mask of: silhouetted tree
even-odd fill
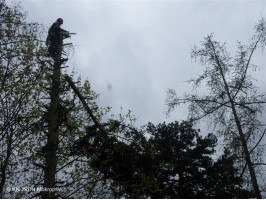
[[[213,134],[209,134],[204,138],[199,135],[197,130],[193,129],[191,122],[185,122],[179,123],[177,122],[166,125],[165,123],[155,126],[149,123],[147,131],[151,134],[150,144],[151,142],[153,149],[153,154],[157,161],[157,169],[155,178],[160,186],[160,188],[164,188],[159,196],[154,196],[158,198],[229,198],[250,197],[251,193],[245,190],[243,190],[241,185],[242,181],[239,175],[237,168],[234,167],[234,163],[227,150],[224,155],[215,162],[212,158],[215,151],[214,149],[217,144],[217,139]]]
[[[205,138],[199,137],[198,131],[192,128],[192,123],[188,122],[176,123],[167,124],[163,123],[155,126],[149,122],[146,131],[140,131],[133,128],[125,128],[125,138],[117,137],[113,134],[109,135],[104,135],[99,132],[89,131],[87,135],[77,143],[74,149],[74,154],[85,155],[90,159],[90,165],[96,170],[102,173],[106,180],[112,180],[112,186],[115,197],[138,198],[224,198],[253,197],[249,191],[242,189],[242,180],[239,176],[238,170],[234,166],[232,158],[228,151],[220,158],[216,162],[212,158],[217,141],[216,137],[212,134],[208,134]],[[144,136],[145,132],[152,136],[147,140]]]
[[[262,123],[260,119],[266,99],[265,94],[258,94],[258,89],[254,84],[254,80],[251,76],[251,71],[257,67],[251,63],[255,50],[266,45],[266,22],[262,18],[255,27],[256,32],[249,45],[245,46],[238,42],[238,51],[234,59],[226,50],[225,44],[222,44],[214,40],[212,35],[207,36],[203,42],[201,48],[193,48],[191,54],[192,58],[198,59],[201,64],[206,67],[202,75],[197,78],[190,80],[197,89],[201,83],[205,84],[209,92],[207,96],[202,96],[191,94],[186,94],[180,97],[177,96],[174,90],[169,89],[166,101],[168,108],[168,114],[175,109],[176,106],[189,102],[189,109],[191,118],[198,120],[208,116],[214,125],[218,125],[220,129],[219,133],[224,136],[226,142],[238,157],[238,161],[242,163],[244,171],[248,167],[250,179],[257,198],[262,198],[259,187],[255,171],[255,163],[251,160],[254,153],[256,158],[260,155],[254,150],[260,145],[261,140],[265,133],[261,128]]]

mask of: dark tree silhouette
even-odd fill
[[[255,86],[253,77],[250,76],[253,69],[258,68],[252,62],[252,58],[256,50],[260,47],[265,47],[266,43],[266,24],[265,19],[261,19],[255,27],[255,34],[248,46],[244,46],[239,41],[238,46],[238,51],[234,59],[227,51],[225,45],[214,40],[213,35],[207,36],[203,42],[201,48],[194,47],[191,52],[191,56],[200,62],[205,68],[202,74],[191,81],[197,89],[203,83],[208,90],[209,95],[202,96],[191,94],[186,94],[180,97],[177,96],[174,90],[169,89],[166,101],[168,108],[168,114],[175,109],[176,106],[189,102],[189,110],[191,118],[198,120],[208,116],[212,124],[219,125],[220,131],[220,135],[223,135],[227,144],[232,148],[237,155],[239,163],[242,165],[243,171],[248,168],[250,180],[257,198],[262,198],[256,175],[255,164],[252,158],[256,151],[254,151],[260,144],[262,138],[264,137],[265,133],[262,129],[263,122],[260,119],[266,100],[266,94],[258,94],[258,88]],[[258,154],[253,157],[258,157]]]
[[[252,197],[252,193],[246,190],[242,189],[242,180],[239,176],[238,170],[234,166],[232,157],[227,150],[216,162],[212,158],[217,141],[217,139],[213,134],[209,134],[204,138],[198,135],[198,131],[192,128],[191,122],[175,123],[167,124],[163,123],[156,126],[149,123],[145,132],[141,132],[133,128],[127,130],[128,136],[126,140],[112,135],[104,135],[99,132],[88,130],[87,136],[79,141],[76,145],[74,150],[75,154],[87,155],[93,168],[103,174],[106,180],[112,180],[114,194],[118,197],[135,198],[235,198]],[[151,135],[150,140],[143,137],[146,132]]]

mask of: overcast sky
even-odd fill
[[[185,81],[201,73],[204,68],[190,59],[190,49],[195,45],[199,46],[204,37],[213,32],[216,39],[222,42],[227,42],[228,51],[234,54],[238,40],[247,45],[254,32],[252,27],[266,13],[266,0],[214,0],[210,1],[204,0],[200,1],[195,0],[143,1],[133,1],[69,0],[20,0],[21,4],[28,13],[28,20],[40,22],[48,29],[53,22],[60,16],[64,19],[63,29],[78,33],[71,40],[75,47],[75,51],[72,55],[68,65],[75,68],[79,75],[90,80],[92,89],[101,95],[98,101],[100,106],[111,106],[115,114],[119,113],[121,106],[126,110],[130,109],[138,118],[138,124],[142,125],[150,121],[154,123],[186,119],[187,115],[185,107],[176,109],[169,120],[164,116],[166,93],[167,88],[175,89],[179,95],[192,90]],[[265,74],[266,58],[259,50],[254,60],[261,66],[260,72],[257,77],[263,91],[265,91]]]

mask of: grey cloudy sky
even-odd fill
[[[121,106],[126,110],[130,109],[139,119],[137,123],[141,125],[150,121],[154,123],[186,119],[186,108],[178,108],[168,120],[163,113],[165,107],[166,91],[168,87],[175,89],[179,95],[192,90],[185,81],[201,73],[203,68],[190,59],[190,49],[195,45],[199,45],[203,38],[209,34],[214,33],[216,39],[222,42],[227,42],[228,51],[234,53],[238,40],[247,45],[254,32],[252,27],[261,17],[266,15],[266,0],[216,0],[210,1],[204,0],[200,1],[195,0],[141,1],[133,1],[71,0],[20,0],[21,4],[28,13],[28,20],[41,22],[48,28],[59,16],[64,19],[63,29],[78,33],[71,40],[76,48],[68,64],[76,69],[83,79],[88,78],[94,91],[100,94],[98,102],[100,106],[111,106],[114,113],[119,113]],[[256,55],[255,60],[261,65],[261,70],[258,74],[258,80],[263,91],[265,91],[265,58],[260,50]]]

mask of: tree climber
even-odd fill
[[[60,43],[60,39],[63,39],[63,34],[65,35],[69,35],[69,33],[65,30],[59,27],[63,24],[63,20],[62,18],[58,18],[56,22],[55,21],[49,29],[48,34],[46,41],[46,45],[48,46],[48,50],[49,54],[53,57],[55,57],[58,52],[58,47]]]

